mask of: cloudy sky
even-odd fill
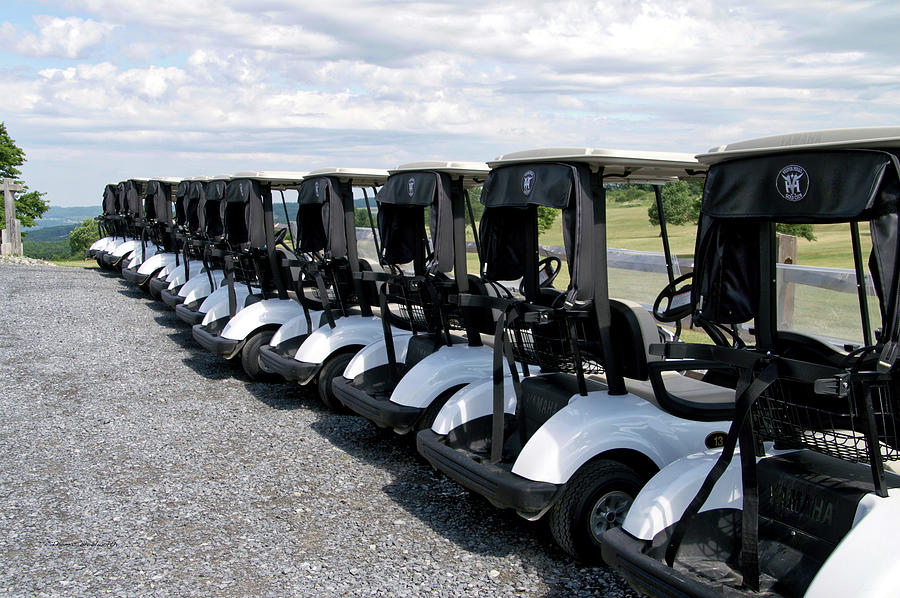
[[[307,170],[323,166],[389,167],[419,159],[484,160],[517,149],[564,145],[694,152],[749,137],[820,128],[897,124],[900,101],[900,2],[890,1],[631,1],[461,0],[430,2],[371,0],[0,0],[0,118],[29,158],[23,172],[30,187],[47,192],[51,205],[99,205],[103,184],[133,176],[192,176],[248,170]]]

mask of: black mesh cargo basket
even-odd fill
[[[829,394],[816,394],[809,386],[777,379],[754,404],[752,415],[754,428],[761,440],[774,440],[779,448],[804,448],[852,462],[869,463],[880,455],[880,460],[891,461],[900,460],[900,445],[897,428],[898,401],[894,382],[888,375],[871,372],[850,372],[827,381],[829,389]]]
[[[584,374],[600,374],[604,372],[599,333],[592,311],[535,307],[520,302],[506,322],[505,330],[507,341],[512,344],[514,357],[519,361],[538,366],[545,372],[558,372],[577,373],[579,363]]]
[[[435,332],[446,329],[459,331],[465,329],[461,313],[457,305],[450,302],[450,296],[456,294],[456,284],[450,279],[443,280],[434,277],[412,276],[414,277],[398,277],[385,283],[382,291],[386,294],[390,323],[395,326],[405,329],[411,329]]]

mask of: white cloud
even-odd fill
[[[383,166],[421,158],[488,159],[499,153],[539,145],[593,145],[695,152],[740,138],[800,129],[895,122],[900,71],[892,62],[900,43],[872,14],[897,15],[889,3],[828,0],[827,4],[756,2],[722,4],[711,0],[696,0],[685,3],[569,0],[551,3],[528,0],[436,2],[248,0],[55,0],[74,12],[69,18],[35,17],[38,32],[22,34],[18,54],[42,57],[39,67],[8,70],[0,82],[9,124],[24,129],[39,149],[77,147],[90,171],[100,154],[116,146],[140,163],[210,172],[246,164],[261,168],[348,163]],[[0,31],[17,33],[17,26],[5,23]]]
[[[98,44],[113,31],[114,25],[107,23],[75,17],[60,18],[46,15],[36,15],[33,19],[38,28],[37,33],[29,32],[20,33],[11,23],[3,23],[1,32],[7,40],[13,40],[10,50],[27,56],[48,57],[60,57],[72,59],[82,57],[86,50]]]

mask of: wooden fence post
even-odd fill
[[[2,245],[0,245],[0,255],[9,255],[23,257],[23,252],[20,223],[15,217],[15,197],[14,193],[22,191],[24,187],[20,184],[16,184],[12,179],[3,178],[2,183],[2,187],[5,203],[5,220],[6,226],[2,233]]]
[[[793,325],[795,298],[795,287],[794,283],[783,281],[778,291],[778,310],[779,316],[778,329],[791,329]],[[779,233],[776,233],[777,249],[777,263],[786,264],[795,264],[798,257],[798,241],[796,236]]]

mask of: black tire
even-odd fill
[[[253,333],[246,341],[240,353],[242,366],[244,371],[251,380],[267,382],[277,381],[279,378],[278,374],[267,370],[260,359],[260,346],[268,344],[276,331],[269,329],[265,329]]]
[[[330,357],[324,364],[319,373],[318,378],[318,394],[320,399],[325,406],[337,413],[349,413],[350,411],[333,393],[332,383],[334,378],[342,375],[347,366],[357,352],[357,349],[338,352]]]
[[[414,438],[419,431],[431,428],[437,415],[450,398],[464,386],[455,386],[444,391],[437,396],[425,410],[416,423],[410,435]]]
[[[632,502],[645,482],[640,475],[631,468],[617,461],[598,459],[583,465],[568,482],[562,496],[548,513],[550,530],[557,544],[571,556],[585,563],[602,564],[599,536],[605,530],[620,526]]]
[[[156,270],[150,275],[146,281],[138,285],[140,289],[149,294],[150,292],[150,280],[156,277],[161,270],[161,268]]]

